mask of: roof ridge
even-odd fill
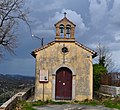
[[[78,42],[79,41],[75,41],[76,44],[86,50],[92,53],[93,54],[93,58],[97,56],[97,52],[84,45],[83,44]]]
[[[31,54],[32,55],[35,57],[35,52],[37,52],[46,48],[51,45],[55,44],[55,41],[52,41],[48,43],[49,44],[43,45],[43,46],[32,51]]]
[[[73,22],[66,17],[63,18],[56,23],[55,22],[55,26],[63,20],[66,19],[72,24],[75,26],[76,26]]]

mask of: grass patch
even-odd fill
[[[32,106],[33,108],[32,103],[24,101],[20,101],[19,103],[18,101],[17,107],[21,109],[22,110],[34,110],[36,109],[32,108]]]
[[[17,107],[22,109],[23,110],[36,110],[32,107],[37,106],[44,106],[48,104],[56,104],[57,105],[68,104],[70,102],[57,102],[50,100],[44,101],[38,100],[40,101],[30,102],[22,101],[18,102]]]
[[[113,99],[110,99],[104,100],[100,103],[103,105],[110,108],[115,108],[120,109],[120,97],[117,98]]]
[[[117,98],[109,98],[98,100],[92,100],[88,101],[90,100],[86,100],[78,103],[81,105],[89,105],[93,106],[100,105],[110,108],[115,108],[120,109],[120,97],[115,97]]]
[[[31,104],[34,106],[43,106],[47,104],[56,104],[57,105],[68,104],[70,102],[60,101],[62,102],[58,101],[55,101],[49,100],[42,102],[44,101],[38,100],[40,101],[36,101]]]
[[[46,105],[46,102],[44,102],[40,100],[38,101],[32,102],[32,106],[42,106]]]
[[[58,101],[58,102],[50,100],[44,101],[44,102],[40,100],[39,101],[31,102],[27,102],[23,101],[19,102],[19,106],[23,109],[21,110],[36,110],[31,107],[36,106],[44,106],[48,104],[55,104],[59,105],[66,104],[75,104],[86,105],[95,106],[100,105],[110,108],[115,108],[120,109],[120,97],[116,97],[118,98],[109,98],[98,100],[87,100],[80,102],[81,101],[68,102],[60,101],[62,102]]]
[[[86,100],[78,103],[81,105],[89,105],[94,106],[99,105],[99,101],[95,100]]]

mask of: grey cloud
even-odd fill
[[[56,12],[54,16],[49,18],[47,22],[43,23],[40,25],[36,25],[37,28],[35,30],[36,33],[40,33],[45,32],[46,33],[47,31],[48,35],[50,33],[54,35],[55,35],[55,29],[54,24],[58,21],[63,18],[64,14],[63,16],[64,12],[68,12],[67,13],[68,20],[69,19],[75,23],[76,25],[76,34],[78,35],[82,35],[87,29],[88,31],[88,29],[83,22],[83,20],[80,14],[76,13],[75,11],[66,9],[62,9],[60,12]]]
[[[104,44],[108,45],[108,46],[114,54],[119,54],[117,57],[120,55],[119,49],[120,45],[120,12],[119,14],[120,6],[120,1],[118,0],[67,0],[25,0],[27,1],[26,5],[30,8],[29,20],[33,22],[30,23],[32,31],[36,35],[40,37],[44,37],[44,42],[45,44],[49,42],[54,39],[55,35],[55,29],[54,24],[63,17],[63,14],[66,10],[67,14],[67,17],[71,20],[76,24],[75,36],[78,41],[93,49],[95,49],[98,42],[102,42]],[[11,72],[15,73],[28,74],[34,75],[34,72],[35,60],[30,54],[35,48],[39,48],[40,46],[40,40],[37,39],[29,36],[31,36],[31,34],[28,29],[25,28],[24,24],[21,24],[21,26],[19,29],[19,36],[18,34],[19,43],[18,47],[16,51],[17,56],[14,57],[7,55],[8,59],[11,59],[0,64],[0,72],[11,73]],[[4,69],[8,66],[10,67],[6,70]]]

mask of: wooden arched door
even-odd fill
[[[72,71],[69,69],[65,67],[61,67],[63,68],[58,69],[56,73],[56,82],[55,95],[55,99],[58,100],[71,100],[72,98]]]

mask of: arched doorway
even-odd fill
[[[72,98],[72,72],[69,68],[65,67],[62,67],[58,69],[56,73],[56,82],[55,95],[55,99],[58,100],[71,100]]]

